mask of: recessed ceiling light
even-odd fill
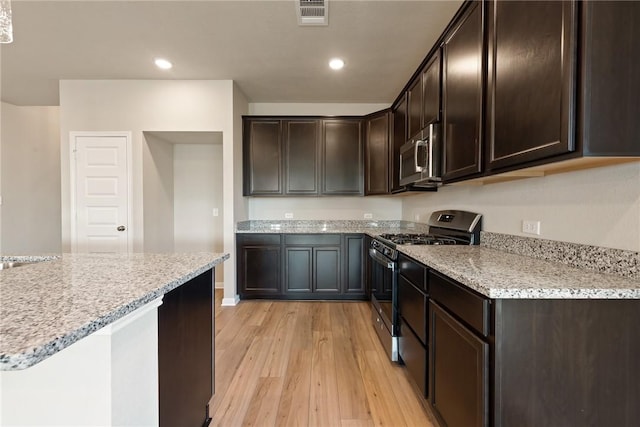
[[[171,69],[173,65],[172,64],[171,62],[163,58],[156,58],[154,61],[155,65],[159,68],[164,69],[164,70]]]
[[[339,70],[343,68],[345,64],[343,60],[339,58],[334,58],[329,61],[329,66],[334,70]]]

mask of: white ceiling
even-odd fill
[[[58,80],[64,79],[230,79],[235,81],[251,102],[391,103],[432,46],[462,2],[458,0],[440,1],[364,1],[331,0],[329,6],[329,25],[324,27],[298,27],[294,0],[226,1],[205,0],[201,1],[46,1],[12,0],[14,43],[1,46],[1,100],[17,105],[59,105]],[[151,61],[158,56],[166,57],[175,64],[171,71],[159,71]],[[331,71],[326,64],[334,56],[343,57],[346,67],[338,72]]]

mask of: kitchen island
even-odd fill
[[[60,256],[17,258],[2,257],[2,261],[39,261],[0,272],[0,375],[1,384],[0,425],[162,425],[163,382],[186,368],[168,359],[173,355],[161,349],[168,347],[166,341],[176,339],[173,353],[198,347],[178,340],[184,335],[186,340],[197,341],[192,333],[178,335],[168,327],[174,323],[191,331],[201,329],[210,343],[205,348],[204,360],[213,370],[212,324],[212,307],[213,267],[228,258],[227,254],[204,253],[182,254],[64,254]],[[192,307],[205,324],[195,328],[189,322]],[[172,368],[170,373],[164,372],[168,362]],[[199,416],[204,420],[206,407]],[[186,366],[193,360],[185,359]]]

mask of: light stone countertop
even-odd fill
[[[640,265],[640,255],[633,252],[531,238],[483,232],[480,246],[423,246],[397,245],[398,251],[409,256],[490,298],[532,299],[640,299],[640,283],[638,272]],[[269,221],[247,221],[238,226],[237,233],[313,234],[324,233],[362,233],[373,237],[385,233],[408,233],[425,231],[427,225],[402,221],[271,221],[281,226],[272,228]],[[525,250],[526,256],[513,252]],[[491,242],[491,248],[484,246],[486,242]]]
[[[84,337],[119,319],[228,259],[228,254],[212,253],[158,254],[139,253],[135,254],[64,254],[60,256],[28,257],[2,256],[0,261],[43,261],[0,271],[0,370],[15,370],[27,368],[65,348]]]
[[[568,266],[558,262],[548,261],[479,246],[417,246],[401,245],[396,248],[401,252],[482,294],[491,298],[520,299],[640,299],[640,280]]]

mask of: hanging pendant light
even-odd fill
[[[0,43],[11,43],[13,40],[12,18],[11,7],[11,0],[0,0]]]

